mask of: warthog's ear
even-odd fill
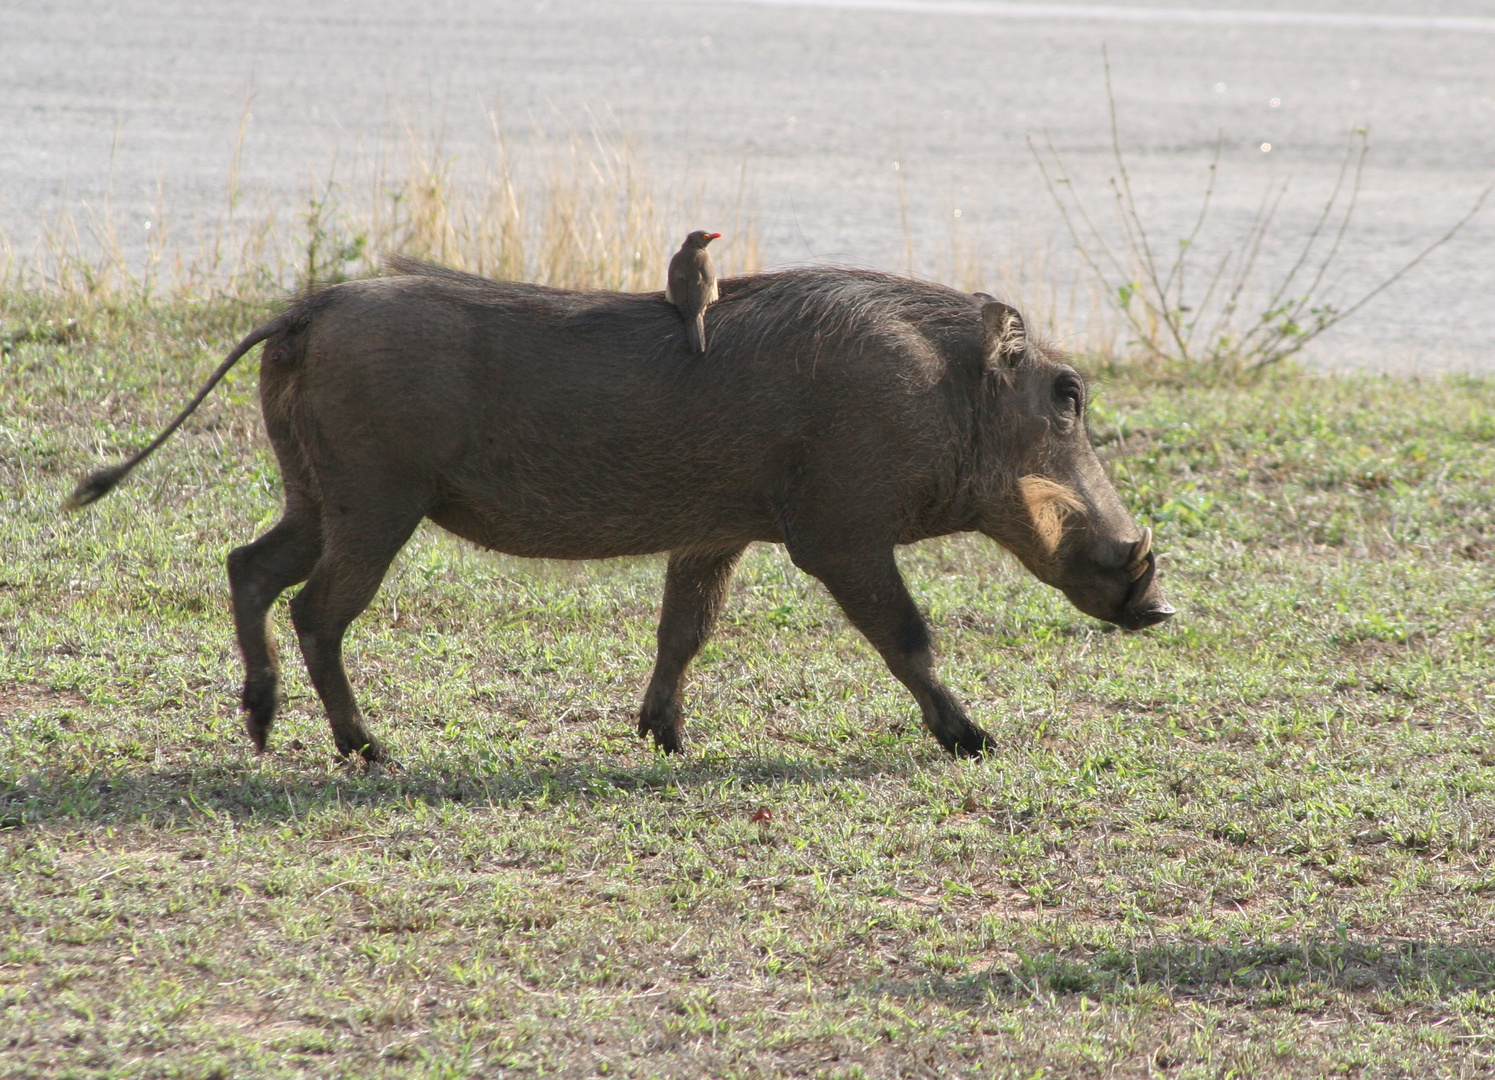
[[[1015,365],[1027,350],[1027,336],[1023,321],[1017,310],[996,300],[984,305],[982,315],[986,331],[986,344],[987,354],[1001,364],[1008,366]]]

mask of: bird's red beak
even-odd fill
[[[724,234],[718,233],[708,233],[708,239],[714,239],[719,238]]]

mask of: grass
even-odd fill
[[[772,546],[752,549],[689,691],[691,754],[667,762],[630,733],[650,663],[663,563],[652,558],[570,566],[481,555],[430,528],[419,533],[350,637],[350,668],[371,718],[405,763],[402,771],[350,771],[332,759],[325,722],[294,655],[286,665],[292,702],[265,758],[251,755],[240,727],[222,556],[275,520],[279,478],[258,424],[253,363],[238,369],[173,443],[113,497],[73,518],[56,509],[80,473],[153,433],[261,310],[236,301],[103,304],[28,291],[0,296],[0,1077],[236,1077],[325,1076],[1004,1077],[1481,1076],[1495,1069],[1495,685],[1495,381],[1271,376],[1240,386],[1112,373],[1098,388],[1094,432],[1124,497],[1157,532],[1176,620],[1140,636],[1089,621],[982,540],[963,536],[908,548],[901,560],[939,635],[945,675],[1001,745],[984,763],[948,760],[920,730],[915,707],[821,591]]]

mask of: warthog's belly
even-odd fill
[[[647,554],[684,548],[723,547],[755,541],[782,542],[782,535],[766,501],[757,498],[675,499],[662,506],[650,503],[646,492],[613,492],[604,500],[582,491],[553,493],[551,498],[521,495],[482,499],[456,494],[439,502],[427,515],[434,523],[479,546],[520,557],[566,559],[592,559]]]

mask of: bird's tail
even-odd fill
[[[704,321],[704,312],[697,314],[694,319],[686,322],[686,332],[689,343],[695,353],[703,355],[706,350],[706,341]]]

